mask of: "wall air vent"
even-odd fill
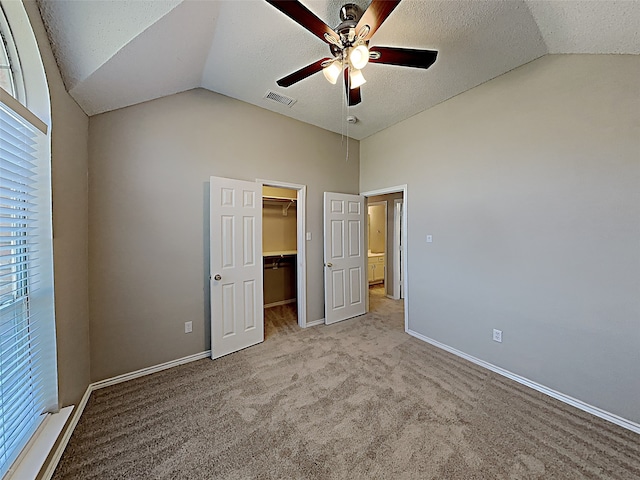
[[[284,105],[290,108],[297,101],[294,99],[269,90],[264,96],[264,98],[269,99],[273,101]]]

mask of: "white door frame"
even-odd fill
[[[405,332],[407,332],[409,327],[408,306],[409,299],[408,290],[408,275],[407,268],[409,252],[409,247],[407,239],[408,198],[407,184],[390,187],[360,193],[366,197],[403,192],[403,200],[404,214],[402,218],[402,236],[403,254],[402,258],[403,276],[404,295],[405,309],[404,307]],[[368,279],[365,280],[368,287]]]
[[[387,224],[388,206],[386,201],[380,201],[378,202],[367,202],[367,211],[369,206],[384,206],[384,229],[385,227],[384,236],[384,246],[385,258],[383,274],[383,283],[386,296],[387,284],[387,270],[386,268],[388,256],[388,226]],[[370,240],[367,235],[367,245]]]
[[[306,185],[297,184],[272,180],[260,179],[255,180],[264,187],[265,186],[284,188],[297,191],[296,208],[297,216],[296,220],[297,238],[297,254],[296,258],[297,266],[297,296],[296,300],[298,315],[298,324],[302,329],[307,327],[306,274]]]
[[[393,250],[394,254],[393,269],[394,275],[393,294],[393,298],[396,299],[404,298],[404,289],[402,285],[401,272],[401,259],[404,255],[404,252],[400,252],[402,244],[401,235],[403,229],[400,224],[400,220],[402,219],[403,203],[403,199],[394,199],[394,229]]]

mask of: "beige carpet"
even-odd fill
[[[377,312],[337,324],[300,330],[295,324],[295,305],[268,313],[265,343],[215,361],[202,360],[94,392],[56,471],[54,479],[467,479],[640,479],[640,436],[563,404],[406,335],[403,331],[402,304],[373,293],[371,303]]]

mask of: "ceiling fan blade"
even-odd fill
[[[344,68],[344,78],[345,90],[348,101],[348,106],[354,106],[360,103],[362,99],[361,100],[360,86],[353,89],[349,89],[349,68]]]
[[[348,103],[349,106],[353,106],[358,104],[361,103],[361,96],[360,87],[357,87],[357,88],[349,90],[349,94]]]
[[[327,34],[339,42],[340,38],[336,32],[298,1],[294,0],[265,0],[270,4],[312,33],[323,41],[327,42],[324,34]]]
[[[288,87],[318,72],[322,70],[323,66],[321,65],[326,61],[331,60],[328,58],[324,58],[320,60],[304,67],[291,74],[284,77],[280,79],[275,82],[281,87]]]
[[[376,31],[383,23],[400,2],[400,0],[373,0],[360,19],[356,27],[356,32],[360,32],[364,25],[368,25],[370,29],[364,40],[367,40],[371,38]]]
[[[427,69],[436,61],[438,51],[410,49],[391,47],[373,47],[369,49],[370,55],[369,63],[378,63]],[[376,58],[376,51],[379,55],[379,58]]]

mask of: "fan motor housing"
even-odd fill
[[[341,23],[334,29],[340,36],[342,42],[345,47],[351,46],[351,42],[349,40],[349,31],[355,28],[363,13],[361,8],[357,5],[352,3],[349,3],[342,6],[340,10],[340,15]],[[336,57],[342,54],[342,49],[335,45],[331,44],[329,46],[332,54]]]
[[[341,7],[340,12],[340,18],[342,22],[349,20],[353,20],[357,23],[362,15],[362,11],[358,5],[352,3],[348,3]]]
[[[349,3],[351,4],[345,4],[340,10],[340,16],[341,22],[334,30],[341,36],[343,41],[348,36],[349,30],[355,28],[363,13],[361,9],[358,5]]]

